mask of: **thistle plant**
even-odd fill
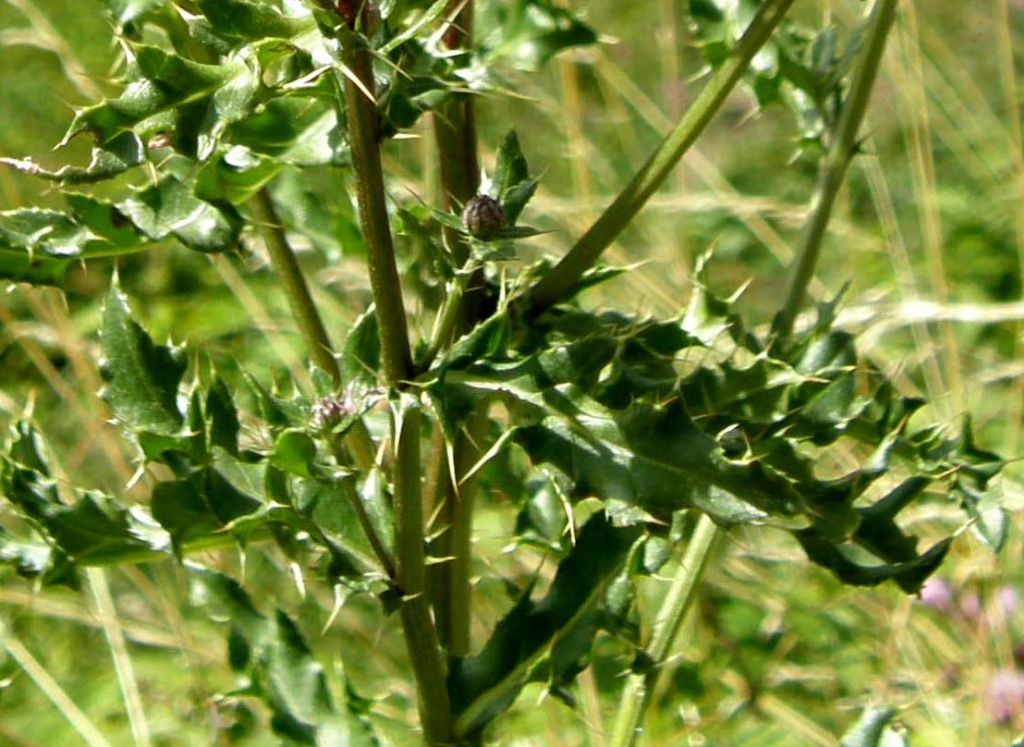
[[[540,182],[515,131],[485,149],[478,141],[477,110],[502,93],[501,70],[528,53],[537,66],[570,46],[596,44],[599,34],[552,0],[406,1],[105,0],[123,55],[119,95],[77,110],[64,141],[92,138],[91,162],[49,169],[28,158],[1,159],[8,166],[58,187],[65,209],[21,209],[0,213],[0,276],[12,282],[60,286],[81,261],[112,276],[99,329],[106,401],[135,453],[146,496],[141,502],[62,482],[45,436],[29,418],[10,424],[0,459],[0,484],[9,520],[0,534],[0,559],[40,586],[78,586],[87,569],[118,564],[175,563],[192,582],[196,600],[224,623],[231,665],[280,738],[300,744],[380,744],[373,705],[336,682],[308,620],[269,605],[225,559],[235,551],[276,553],[323,599],[369,598],[399,620],[418,701],[405,726],[430,745],[482,744],[529,682],[567,700],[602,636],[627,642],[634,652],[608,734],[615,747],[636,743],[658,678],[726,533],[745,525],[769,525],[795,539],[807,557],[847,585],[893,584],[913,595],[940,565],[960,530],[924,544],[899,521],[906,508],[921,501],[951,502],[994,550],[1003,543],[1007,514],[989,488],[1003,461],[975,444],[969,426],[919,425],[920,399],[904,395],[877,362],[858,353],[855,336],[834,326],[841,292],[809,314],[803,309],[836,198],[864,133],[862,124],[899,2],[875,0],[854,32],[803,28],[790,18],[793,0],[690,3],[689,15],[710,69],[690,107],[593,225],[559,257],[531,259],[530,202]],[[737,88],[794,111],[805,158],[818,160],[821,172],[783,304],[770,330],[751,326],[706,281],[713,251],[700,257],[688,303],[667,320],[588,305],[589,288],[614,284],[622,269],[600,263],[604,252],[634,220]],[[146,252],[186,251],[265,258],[286,298],[307,354],[308,370],[263,381],[216,354],[156,343],[134,316],[116,267]],[[474,516],[492,499],[516,506],[506,542],[539,553],[551,570],[528,580],[506,578],[513,597],[497,622],[480,634],[474,581],[484,561],[474,550]],[[346,211],[353,219],[330,240],[363,261],[371,299],[348,330],[331,329],[295,248],[319,241],[328,217]],[[413,131],[429,134],[440,180],[436,205],[398,189],[385,169],[391,141]],[[657,573],[677,554],[680,569],[653,621],[638,619],[637,579]],[[878,744],[892,711],[872,711],[845,744]],[[842,445],[860,460],[841,474],[824,473],[819,454]],[[316,206],[303,205],[293,186],[309,178]],[[337,605],[328,625],[346,626],[348,607]]]

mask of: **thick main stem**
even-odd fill
[[[894,22],[899,0],[877,0],[871,12],[867,38],[842,109],[834,140],[822,165],[809,220],[805,227],[798,256],[791,274],[785,302],[776,320],[775,333],[777,342],[786,341],[792,333],[795,320],[804,302],[808,287],[816,270],[824,237],[836,199],[843,182],[849,164],[857,148],[857,138],[877,76],[888,35]]]
[[[642,722],[658,680],[679,631],[692,605],[716,541],[721,532],[708,516],[701,514],[672,585],[655,620],[650,641],[645,651],[651,668],[645,673],[634,673],[629,676],[622,697],[609,747],[630,747],[642,732]]]
[[[268,190],[264,188],[258,191],[249,204],[266,247],[274,270],[280,280],[291,310],[314,364],[329,374],[337,388],[343,385],[341,370],[333,353],[332,344],[294,252],[288,241],[282,224]],[[353,426],[346,444],[350,450],[354,461],[360,469],[367,470],[373,465],[375,451],[372,439],[364,424],[360,421]]]
[[[673,131],[665,138],[646,163],[614,201],[562,259],[529,293],[528,302],[535,311],[544,309],[562,299],[629,224],[712,120],[747,69],[755,54],[760,50],[791,7],[794,0],[767,0],[761,7],[730,56],[718,69]]]
[[[357,197],[361,225],[367,247],[369,277],[380,330],[382,363],[389,386],[398,386],[410,376],[412,363],[403,298],[387,211],[384,183],[378,139],[379,123],[376,102],[369,97],[376,96],[370,50],[364,47],[352,45],[343,50],[343,61],[349,73],[344,82],[349,138],[356,177]]]
[[[426,742],[431,745],[452,744],[452,715],[445,674],[445,666],[425,587],[426,566],[420,455],[422,417],[418,404],[411,403],[395,417],[394,508],[395,581],[402,595],[400,610],[403,631],[418,693],[419,709]],[[356,174],[360,218],[368,252],[369,275],[380,331],[382,360],[386,384],[394,391],[411,377],[412,364],[403,299],[388,217],[379,145],[379,126],[371,52],[354,42],[343,50],[343,61],[348,71],[344,82],[350,146]]]

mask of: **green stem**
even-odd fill
[[[448,288],[448,293],[441,306],[427,349],[417,363],[417,371],[427,371],[436,357],[451,341],[464,322],[462,302],[470,276],[460,272]]]
[[[343,50],[343,61],[350,75],[345,76],[344,84],[349,139],[356,178],[358,204],[361,223],[368,254],[368,271],[380,329],[382,362],[388,386],[398,386],[410,377],[412,366],[405,310],[386,205],[386,198],[379,146],[379,125],[376,104],[370,97],[376,96],[371,53],[366,47],[351,43]]]
[[[434,553],[452,560],[433,566],[431,588],[440,639],[452,657],[468,655],[470,648],[471,576],[473,511],[476,488],[475,479],[453,487],[447,473],[447,455],[444,449],[432,452],[432,458],[442,460],[430,466],[431,471],[444,479],[436,496],[442,501],[437,520],[444,529],[435,542]],[[474,95],[457,94],[432,117],[438,150],[445,207],[451,210],[462,206],[478,193],[480,177]],[[468,329],[476,322],[481,304],[482,273],[461,274],[441,310],[437,328],[423,361],[427,365],[454,337]],[[474,0],[450,0],[447,16],[458,11],[444,37],[445,44],[450,48],[468,47],[472,44]],[[474,462],[479,452],[472,444],[483,435],[486,419],[474,416],[467,425],[468,430],[457,433],[453,447],[457,475],[461,476]],[[469,260],[469,246],[457,231],[445,228],[445,238],[459,268]]]
[[[426,740],[429,745],[452,744],[453,721],[440,645],[426,594],[425,549],[420,467],[421,413],[417,403],[405,408],[397,422],[394,486],[395,542],[397,566],[396,582],[402,595],[401,608],[402,625],[419,695],[419,710]]]
[[[473,520],[478,481],[478,474],[466,479],[462,479],[480,458],[481,452],[478,445],[486,433],[490,421],[485,407],[480,407],[469,416],[465,431],[459,434],[454,447],[459,484],[450,488],[448,498],[450,523],[448,552],[452,560],[447,565],[448,578],[446,643],[451,656],[468,656],[471,648],[472,554],[472,538]]]
[[[543,310],[563,298],[629,224],[716,115],[735,86],[743,76],[755,54],[762,48],[795,0],[767,0],[761,7],[730,56],[718,69],[673,131],[664,139],[647,162],[601,216],[552,270],[529,291],[528,302],[535,311]]]
[[[341,487],[354,511],[358,521],[374,552],[385,574],[393,580],[396,576],[396,568],[394,560],[390,552],[376,530],[367,512],[362,499],[352,482],[347,480],[341,480]],[[342,444],[341,439],[333,434],[327,434],[327,439],[331,449],[332,453],[339,465],[345,465],[346,457]]]
[[[824,236],[836,198],[843,183],[847,168],[857,148],[857,138],[877,76],[888,35],[894,21],[899,0],[878,0],[873,7],[869,21],[867,39],[851,82],[850,90],[844,102],[834,141],[822,164],[810,218],[805,227],[798,256],[791,274],[785,302],[775,322],[776,342],[786,341],[792,333],[795,320],[803,304],[818,263]]]
[[[249,204],[256,220],[258,229],[266,245],[272,266],[281,282],[294,318],[304,339],[313,363],[330,375],[336,387],[340,388],[343,384],[341,371],[333,352],[332,344],[293,250],[288,241],[280,219],[268,190],[264,188],[257,192]],[[369,469],[374,463],[374,445],[370,434],[361,420],[354,425],[347,440],[347,444],[358,467],[363,470]]]
[[[642,723],[656,685],[680,628],[692,605],[717,539],[721,532],[707,515],[701,514],[671,587],[655,620],[650,641],[645,652],[651,665],[646,673],[636,673],[629,675],[622,697],[609,747],[629,747],[643,731]]]
[[[341,371],[332,351],[333,347],[294,252],[289,244],[271,197],[266,189],[260,189],[251,201],[250,205],[267,248],[272,264],[285,292],[292,313],[307,344],[310,356],[314,364],[329,374],[337,385],[341,385]]]

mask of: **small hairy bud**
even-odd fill
[[[341,423],[343,419],[354,412],[354,407],[349,397],[340,398],[333,396],[328,396],[322,398],[315,403],[312,409],[312,416],[317,426],[328,430]]]
[[[466,204],[462,214],[463,223],[467,231],[473,236],[479,239],[486,240],[493,238],[506,224],[506,214],[500,203],[492,197],[485,195],[477,195]]]

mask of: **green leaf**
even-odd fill
[[[72,507],[55,508],[45,517],[44,524],[56,544],[74,561],[89,565],[103,565],[128,562],[139,557],[147,557],[153,552],[166,552],[170,547],[168,535],[157,524],[140,512],[133,512],[119,505],[108,497],[93,492],[83,494]]]
[[[539,180],[530,177],[527,162],[522,152],[515,130],[508,132],[498,152],[496,166],[489,193],[502,204],[506,217],[507,227],[499,232],[499,237],[511,239],[532,237],[542,232],[528,227],[516,227],[515,224],[526,205],[535,193]]]
[[[316,445],[312,438],[305,432],[297,429],[289,429],[282,432],[277,438],[270,456],[271,463],[284,471],[304,477],[315,477],[319,471],[316,465],[317,453]]]
[[[223,524],[212,510],[204,494],[202,477],[197,475],[187,480],[159,482],[153,489],[150,499],[151,510],[155,519],[172,537],[175,547],[180,550],[186,543],[214,534],[222,528]]]
[[[196,176],[195,197],[207,202],[218,203],[227,202],[236,206],[245,203],[279,174],[283,166],[273,159],[260,155],[243,146],[234,146],[225,151],[219,153],[203,164]]]
[[[84,131],[93,132],[104,149],[132,130],[140,138],[167,130],[168,121],[178,117],[180,126],[175,127],[176,147],[184,152],[197,154],[200,159],[208,158],[225,129],[251,112],[255,93],[259,84],[257,62],[244,56],[226,59],[216,65],[201,64],[153,46],[137,45],[131,48],[129,83],[119,98],[108,100],[79,111],[64,138],[64,142]]]
[[[239,454],[238,441],[239,433],[241,428],[238,413],[232,398],[231,392],[226,383],[218,375],[208,390],[205,405],[205,412],[208,430],[209,450],[217,446],[236,458]]]
[[[33,284],[62,285],[68,267],[73,261],[138,252],[148,250],[149,242],[130,227],[121,226],[126,222],[111,206],[83,195],[69,194],[68,199],[73,214],[52,210],[29,208],[0,213],[0,278]]]
[[[151,499],[151,507],[154,519],[170,534],[179,553],[185,545],[200,543],[206,538],[232,531],[237,539],[244,540],[255,530],[275,522],[287,522],[288,518],[280,512],[275,513],[263,499],[263,466],[244,465],[222,451],[216,450],[215,465],[197,469],[182,479],[158,483],[154,488]],[[249,469],[256,471],[255,475],[246,474]]]
[[[195,583],[195,598],[208,606],[216,619],[230,621],[234,650],[245,649],[245,655],[234,658],[235,664],[246,669],[250,682],[248,692],[264,700],[272,712],[271,725],[275,734],[294,743],[308,745],[338,744],[353,745],[375,744],[376,740],[367,721],[347,709],[339,708],[332,697],[322,665],[318,662],[293,619],[279,609],[271,618],[263,615],[243,588],[235,581],[219,573],[193,565],[188,568]]]
[[[866,709],[859,721],[843,736],[840,742],[840,747],[905,747],[908,743],[905,737],[891,728],[891,723],[898,713],[896,708],[885,706]]]
[[[456,715],[456,733],[461,736],[474,736],[513,702],[535,664],[570,633],[597,601],[608,583],[621,567],[630,549],[643,532],[638,528],[616,529],[603,514],[595,514],[580,531],[575,547],[560,565],[547,595],[540,601],[532,601],[529,588],[517,604],[497,625],[491,637],[477,656],[454,660],[449,677],[449,686]]]
[[[331,101],[316,97],[293,95],[271,99],[254,113],[228,127],[225,138],[233,143],[245,146],[257,153],[272,157],[281,163],[299,166],[328,165],[348,165],[349,151],[343,125],[339,123],[337,109]]]
[[[478,24],[483,58],[489,61],[507,60],[516,67],[528,70],[535,70],[561,51],[570,47],[591,45],[598,41],[597,34],[570,11],[557,6],[552,0],[513,0],[512,2],[487,4],[480,8]]]
[[[129,169],[142,164],[145,160],[145,148],[140,138],[133,132],[123,132],[114,136],[101,147],[93,147],[90,163],[85,167],[64,166],[54,171],[47,170],[36,163],[30,158],[22,159],[0,158],[0,162],[10,166],[28,175],[66,184],[85,184],[107,180],[123,173]]]
[[[911,594],[936,569],[948,550],[949,538],[918,555],[916,539],[899,528],[899,514],[932,485],[944,484],[994,546],[1003,540],[1002,499],[987,488],[1002,463],[998,457],[974,446],[968,426],[955,438],[939,427],[906,434],[908,420],[920,403],[900,397],[881,372],[858,358],[851,336],[831,329],[835,302],[822,307],[818,324],[780,352],[748,333],[728,302],[711,295],[703,282],[707,258],[702,258],[695,295],[683,318],[662,322],[559,306],[535,320],[500,312],[459,340],[423,383],[449,433],[473,410],[501,400],[511,418],[503,439],[522,448],[532,461],[566,475],[572,502],[593,496],[603,500],[606,512],[624,525],[669,520],[678,509],[696,507],[724,526],[782,517],[809,557],[848,583],[871,585],[893,580]],[[871,448],[858,467],[840,476],[820,477],[816,447],[832,444],[846,438]],[[893,472],[903,482],[882,499],[855,508],[879,479]]]
[[[64,503],[45,462],[25,448],[31,442],[38,442],[38,437],[29,424],[21,423],[13,429],[0,457],[0,493],[33,530],[22,538],[0,530],[0,561],[14,565],[21,574],[32,577],[41,577],[44,584],[62,583],[76,585],[75,564],[100,565],[149,559],[155,554],[170,553],[170,536],[140,508],[125,508],[98,492],[71,493],[72,503]]]
[[[192,188],[172,175],[167,175],[156,184],[145,188],[119,203],[117,207],[126,216],[150,239],[158,240],[173,236],[189,247],[204,252],[217,252],[236,247],[243,222],[235,211],[225,207],[217,207],[200,199],[193,194]]]
[[[104,307],[100,333],[105,361],[103,371],[106,381],[102,396],[111,406],[118,419],[131,429],[169,436],[176,435],[181,428],[183,419],[177,404],[178,389],[186,364],[179,352],[171,348],[155,345],[147,332],[132,319],[127,299],[121,291],[116,276],[111,285]]]
[[[241,0],[196,0],[196,4],[210,22],[215,33],[232,39],[257,41],[267,38],[289,38],[316,28],[312,16],[308,13],[295,17],[287,16],[268,4],[248,2]]]
[[[371,305],[356,321],[348,335],[343,348],[341,360],[342,377],[345,382],[356,382],[365,387],[372,387],[377,384],[380,365],[380,339],[378,322],[374,307]]]

